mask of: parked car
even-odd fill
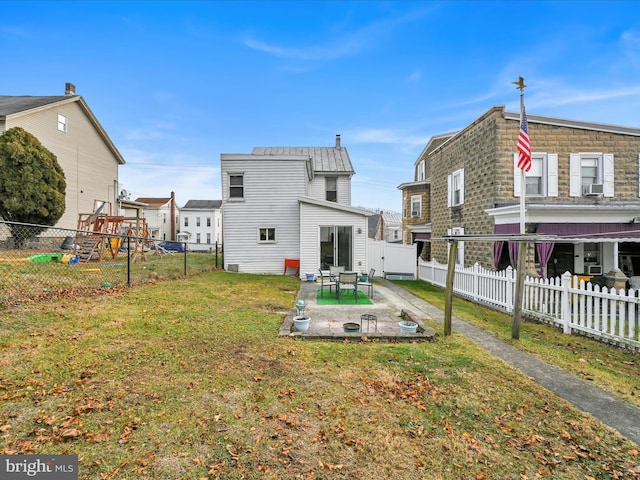
[[[158,244],[159,247],[169,251],[185,252],[187,250],[187,246],[186,242],[170,241],[164,241]]]

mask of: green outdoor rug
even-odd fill
[[[335,289],[331,292],[325,288],[323,297],[321,297],[321,290],[317,290],[317,301],[318,305],[371,305],[372,301],[363,293],[359,291],[358,294],[358,299],[357,304],[352,291],[343,292],[339,303],[336,297]]]

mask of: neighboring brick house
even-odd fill
[[[215,248],[216,244],[221,247],[222,237],[222,225],[221,200],[189,200],[180,210],[179,218],[180,232],[177,239],[189,243],[189,249],[192,251],[209,251]]]
[[[628,275],[640,274],[640,248],[634,239],[640,239],[640,129],[532,115],[528,115],[529,133],[531,139],[533,166],[527,175],[526,224],[528,233],[555,235],[564,241],[550,245],[539,243],[529,251],[530,262],[546,268],[548,276],[561,275],[565,270],[576,274],[595,275],[619,267]],[[519,233],[520,171],[515,167],[516,149],[520,115],[498,106],[492,108],[469,125],[423,154],[426,180],[430,187],[431,258],[446,263],[448,250],[446,242],[438,240],[449,234],[479,235]],[[460,246],[458,262],[469,265],[477,262],[488,268],[504,268],[509,262],[509,248],[501,243],[473,241]]]
[[[56,155],[58,162],[64,171],[66,182],[65,211],[56,224],[57,227],[75,229],[79,222],[79,215],[93,213],[97,202],[110,202],[113,210],[118,205],[119,185],[118,168],[126,162],[82,97],[76,94],[74,84],[66,83],[64,96],[0,96],[0,134],[14,127],[21,127],[36,137],[42,145]],[[112,210],[113,215],[118,213]]]

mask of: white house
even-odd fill
[[[225,258],[225,269],[239,272],[285,274],[285,260],[290,260],[289,264],[298,265],[301,279],[308,273],[316,273],[319,268],[328,269],[329,265],[344,266],[347,271],[367,272],[367,218],[372,212],[351,206],[351,178],[354,172],[347,150],[340,145],[340,136],[337,134],[335,147],[255,147],[251,154],[221,154],[222,200]]]
[[[161,241],[168,240],[177,240],[177,232],[178,212],[175,200],[175,193],[171,191],[171,196],[158,198],[150,197],[140,197],[135,200],[138,203],[147,204],[143,211],[143,215],[146,221],[150,237]]]
[[[222,243],[222,225],[221,200],[190,200],[180,209],[179,219],[180,231],[178,234],[178,240],[189,243],[189,249],[192,251],[209,251]]]

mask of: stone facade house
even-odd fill
[[[581,275],[599,275],[619,267],[627,276],[640,275],[640,223],[640,129],[533,115],[527,115],[532,149],[532,167],[526,176],[526,233],[555,236],[557,242],[538,242],[528,251],[528,263],[544,275],[555,276],[568,271]],[[446,263],[448,247],[443,237],[451,234],[476,235],[519,233],[520,170],[516,168],[516,144],[519,128],[520,114],[505,111],[504,107],[498,106],[490,109],[469,125],[423,152],[419,160],[425,162],[425,183],[428,187],[430,200],[428,217],[420,228],[430,228],[430,258]],[[501,269],[513,262],[507,242],[472,241],[460,243],[458,261],[467,266],[478,263],[487,268]],[[412,195],[412,184],[403,184],[403,194]],[[410,222],[404,222],[404,228],[409,232],[417,230]]]

